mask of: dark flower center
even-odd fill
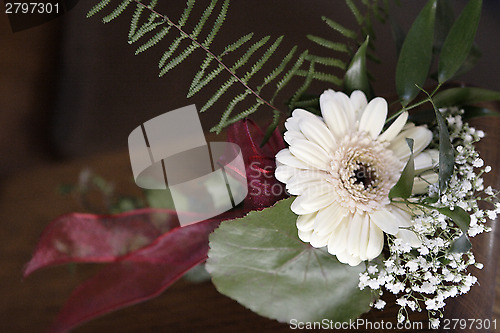
[[[357,168],[353,172],[353,176],[349,177],[353,179],[354,179],[354,184],[362,184],[365,189],[368,189],[368,187],[377,187],[373,185],[376,179],[376,174],[372,167],[363,163],[358,162],[357,164]]]

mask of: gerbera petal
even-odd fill
[[[414,158],[414,162],[415,172],[419,173],[419,172],[434,168],[434,167],[438,165],[439,159],[439,151],[434,149],[429,149],[424,151],[419,154]]]
[[[326,233],[331,234],[337,227],[348,213],[348,211],[340,205],[334,202],[333,203],[319,211],[314,224],[314,230],[320,233]]]
[[[368,103],[367,100],[366,96],[363,92],[359,90],[356,90],[351,93],[350,99],[353,110],[356,116],[356,120],[359,120],[362,114],[362,112],[366,107]]]
[[[399,222],[399,226],[411,226],[411,214],[407,206],[403,204],[395,203],[396,204],[391,204],[389,208],[393,215],[395,215]]]
[[[308,189],[316,188],[323,186],[331,186],[331,184],[325,181],[329,176],[323,171],[307,170],[301,170],[291,177],[288,181],[286,187],[289,193],[293,195],[299,195]]]
[[[332,133],[334,134],[335,138],[340,139],[344,137],[348,132],[351,126],[350,117],[346,113],[342,105],[338,102],[339,98],[335,95],[337,94],[331,90],[326,90],[320,97],[320,106],[322,115],[325,122]]]
[[[351,219],[344,217],[339,223],[338,227],[331,233],[328,243],[328,252],[334,255],[341,252],[345,251],[347,245],[348,233],[348,226]]]
[[[348,237],[349,240],[347,248],[349,254],[359,256],[360,243],[361,241],[360,236],[362,229],[363,223],[367,222],[367,215],[358,213],[353,215],[353,217],[349,224],[349,228]]]
[[[300,169],[311,169],[311,166],[308,165],[293,155],[291,154],[290,150],[287,148],[278,152],[276,156],[276,160],[284,165]]]
[[[312,213],[317,211],[327,206],[335,200],[335,196],[330,191],[322,192],[316,189],[312,189],[314,190],[309,190],[298,196],[291,205],[291,210],[298,215],[302,215]]]
[[[330,158],[326,151],[322,148],[316,144],[306,140],[295,140],[293,144],[289,148],[291,154],[300,160],[309,165],[315,168],[322,170],[326,170],[328,167]]]
[[[319,233],[315,230],[314,230],[311,236],[311,238],[310,242],[311,246],[316,247],[314,248],[319,248],[323,247],[327,245],[330,234],[324,233]]]
[[[361,259],[358,256],[348,253],[348,251],[345,251],[341,252],[336,255],[338,260],[342,263],[348,264],[351,266],[356,266],[360,264],[361,263]]]
[[[287,182],[299,169],[285,165],[281,165],[276,167],[274,175],[277,180],[283,183],[287,183]]]
[[[369,260],[373,259],[379,256],[382,251],[384,242],[384,238],[383,231],[372,221],[370,221],[370,231],[368,244],[366,250],[366,255]]]
[[[438,174],[432,171],[422,174],[414,178],[414,182],[412,192],[414,194],[422,194],[426,193],[429,186],[431,184],[438,182],[439,178]]]
[[[301,140],[305,140],[306,138],[301,132],[293,130],[289,130],[291,131],[286,131],[284,134],[284,140],[291,146],[293,141],[298,139]]]
[[[421,242],[417,235],[416,235],[414,231],[403,229],[401,229],[396,236],[397,237],[402,239],[411,246],[414,247],[419,247],[421,244]]]
[[[382,98],[378,97],[370,101],[366,107],[360,119],[359,128],[358,126],[359,131],[369,133],[372,138],[376,139],[382,130],[387,116],[388,106],[386,100]]]
[[[304,136],[309,140],[315,143],[324,149],[328,152],[332,152],[337,148],[335,138],[324,122],[316,118],[314,119],[308,118],[310,119],[302,119],[299,123],[299,127]]]
[[[398,232],[400,224],[397,217],[391,212],[385,209],[381,209],[370,214],[370,220],[374,223],[387,234],[395,235]]]
[[[303,231],[312,231],[313,229],[314,222],[317,215],[317,213],[310,213],[312,214],[301,215],[298,217],[296,223],[298,230]]]
[[[359,257],[361,260],[365,260],[369,259],[367,255],[367,250],[369,241],[370,227],[370,222],[367,216],[363,221],[362,225],[361,226],[361,231],[359,237],[360,240],[359,245],[358,254],[359,252]]]
[[[314,114],[306,110],[302,109],[298,108],[300,109],[294,109],[294,111],[292,113],[292,117],[299,118],[309,118],[316,119],[319,117]]]
[[[295,131],[299,132],[300,131],[298,123],[299,123],[299,117],[291,117],[286,120],[284,125],[288,132],[289,131]]]
[[[392,141],[401,131],[405,125],[408,118],[408,112],[405,111],[397,117],[395,121],[376,139],[381,142],[388,141]]]
[[[403,131],[394,139],[389,147],[397,157],[401,160],[406,160],[410,155],[410,150],[408,145],[405,138],[410,138],[414,140],[414,155],[418,155],[422,151],[428,146],[432,139],[432,132],[428,129],[422,126],[416,126]]]
[[[312,230],[306,231],[304,231],[298,230],[298,236],[303,242],[308,243],[310,242],[312,234]]]

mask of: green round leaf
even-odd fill
[[[316,249],[298,239],[295,223],[297,216],[289,209],[294,197],[278,202],[275,206],[259,211],[250,212],[245,218],[222,222],[220,226],[210,237],[210,249],[206,267],[219,292],[236,300],[240,303],[258,314],[283,322],[289,322],[293,319],[301,321],[315,321],[326,319],[337,321],[347,321],[355,318],[367,311],[372,300],[370,290],[358,290],[358,276],[364,269],[364,264],[354,267],[343,264],[323,249]]]

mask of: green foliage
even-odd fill
[[[422,86],[427,78],[432,60],[432,51],[436,5],[436,0],[430,0],[419,14],[410,29],[403,43],[396,67],[396,90],[404,105],[406,105],[414,99],[420,91],[419,86]]]
[[[292,318],[301,321],[313,321],[325,319],[341,322],[356,318],[368,309],[372,299],[370,291],[358,289],[358,275],[365,269],[364,265],[353,267],[341,263],[324,249],[316,249],[298,239],[295,223],[296,215],[289,209],[294,198],[289,198],[261,211],[254,211],[240,219],[224,221],[210,237],[210,249],[206,267],[218,291],[230,297],[259,314],[283,322],[289,322]]]
[[[333,67],[338,67],[344,70],[352,70],[343,77],[350,82],[343,82],[344,91],[348,93],[355,89],[360,89],[369,95],[371,94],[371,88],[369,88],[369,79],[370,75],[366,67],[366,58],[376,62],[381,62],[372,52],[374,48],[373,42],[376,38],[373,26],[373,21],[377,20],[381,22],[385,22],[388,16],[388,0],[383,1],[375,0],[363,0],[359,1],[349,0],[345,0],[346,4],[359,27],[359,33],[354,30],[350,29],[327,17],[321,17],[326,25],[339,35],[338,37],[345,40],[344,42],[333,41],[326,38],[312,35],[306,37],[313,42],[329,51],[339,52],[341,56],[347,54],[351,59],[349,67],[340,62],[327,64]],[[329,74],[314,71],[313,76],[316,79],[342,86],[342,80],[336,76]],[[317,58],[312,58],[317,64],[324,64]],[[363,63],[363,71],[357,71],[362,61]],[[303,71],[298,74],[306,76],[307,72]],[[363,75],[358,78],[358,74]]]
[[[389,193],[389,199],[400,198],[404,199],[409,198],[412,193],[415,172],[414,163],[413,149],[414,143],[413,139],[406,139],[408,145],[410,149],[410,156],[403,170],[399,179],[395,185],[391,189]]]
[[[468,105],[482,102],[493,101],[500,101],[500,92],[480,88],[464,87],[460,87],[458,88],[453,88],[445,90],[436,94],[433,99],[434,102],[437,107],[456,106]]]
[[[463,107],[464,112],[463,117],[463,118],[467,120],[469,119],[488,116],[492,116],[496,117],[500,116],[500,112],[486,108],[468,105]]]
[[[436,208],[440,213],[450,218],[461,230],[463,234],[456,240],[453,243],[450,250],[451,252],[464,253],[468,252],[472,246],[467,236],[467,232],[469,228],[470,222],[470,215],[463,209],[457,206],[452,209],[447,207]]]
[[[445,40],[441,50],[439,65],[438,76],[439,82],[442,83],[451,78],[460,68],[466,60],[470,53],[478,26],[482,7],[482,0],[470,0],[459,17],[452,26],[448,35]]]
[[[451,143],[447,124],[443,116],[440,111],[436,107],[433,103],[436,118],[438,126],[439,138],[439,171],[438,175],[439,179],[439,187],[440,193],[444,193],[452,176],[454,170],[455,160],[454,149]]]
[[[220,108],[224,110],[217,125],[210,130],[218,133],[225,127],[251,114],[264,106],[278,112],[279,108],[276,104],[277,96],[295,79],[302,80],[302,84],[292,93],[287,105],[290,110],[296,108],[298,103],[303,102],[303,96],[314,81],[326,83],[330,86],[342,87],[342,75],[337,75],[331,72],[337,70],[346,71],[346,63],[338,58],[343,54],[351,55],[352,49],[348,42],[333,42],[325,38],[314,36],[308,36],[309,40],[327,49],[327,56],[315,55],[305,50],[299,53],[296,46],[285,52],[279,48],[284,37],[273,38],[265,36],[255,40],[253,34],[248,34],[226,46],[222,52],[217,52],[210,47],[223,25],[228,12],[229,0],[213,0],[203,5],[205,9],[197,20],[192,16],[193,8],[198,4],[193,0],[188,0],[184,10],[177,22],[156,10],[158,0],[150,0],[148,4],[135,0],[124,0],[102,18],[106,24],[124,13],[129,6],[135,7],[131,18],[128,39],[130,44],[139,44],[136,50],[138,54],[158,45],[169,36],[176,36],[168,44],[159,61],[159,76],[163,76],[184,62],[197,50],[203,51],[206,55],[192,81],[187,96],[191,97],[203,89],[223,73],[229,76],[199,110],[203,112],[211,108],[227,94],[230,98],[228,104]],[[364,41],[367,34],[373,34],[372,17],[385,21],[387,10],[387,0],[364,0],[360,1],[345,0],[359,26]],[[358,46],[362,44],[356,41],[359,34],[355,31],[343,26],[324,16],[323,21],[339,35]],[[106,9],[112,1],[102,0],[89,11],[88,16],[92,16]],[[268,63],[275,61],[280,57],[282,62],[269,73],[261,73]],[[185,28],[188,24],[195,27],[190,31]],[[263,98],[266,89],[271,98]],[[236,60],[227,60],[231,53]],[[240,92],[231,88],[240,85]],[[207,35],[203,40],[202,35]]]
[[[371,100],[372,94],[372,89],[369,81],[368,74],[366,66],[366,51],[369,40],[368,36],[366,40],[361,46],[354,56],[352,61],[349,66],[345,74],[344,81],[344,90],[347,94],[351,94],[355,90],[362,90]]]

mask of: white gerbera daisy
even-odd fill
[[[320,97],[321,118],[301,109],[295,109],[285,124],[287,130],[284,137],[290,148],[282,150],[276,155],[277,165],[275,177],[285,184],[290,194],[297,196],[290,209],[298,215],[297,224],[300,239],[316,247],[328,246],[328,252],[337,256],[338,260],[353,266],[358,265],[361,261],[374,259],[381,253],[384,242],[384,232],[401,238],[414,247],[420,244],[418,237],[407,228],[412,225],[411,215],[404,206],[393,203],[388,198],[389,191],[395,185],[410,155],[410,150],[405,139],[411,137],[414,141],[415,170],[419,176],[415,178],[413,193],[426,192],[428,184],[437,182],[437,175],[429,169],[436,165],[437,151],[423,151],[432,140],[432,132],[424,127],[407,123],[408,113],[404,112],[382,133],[388,110],[387,101],[378,97],[368,103],[363,91],[354,91],[349,98],[345,93],[327,90]]]

